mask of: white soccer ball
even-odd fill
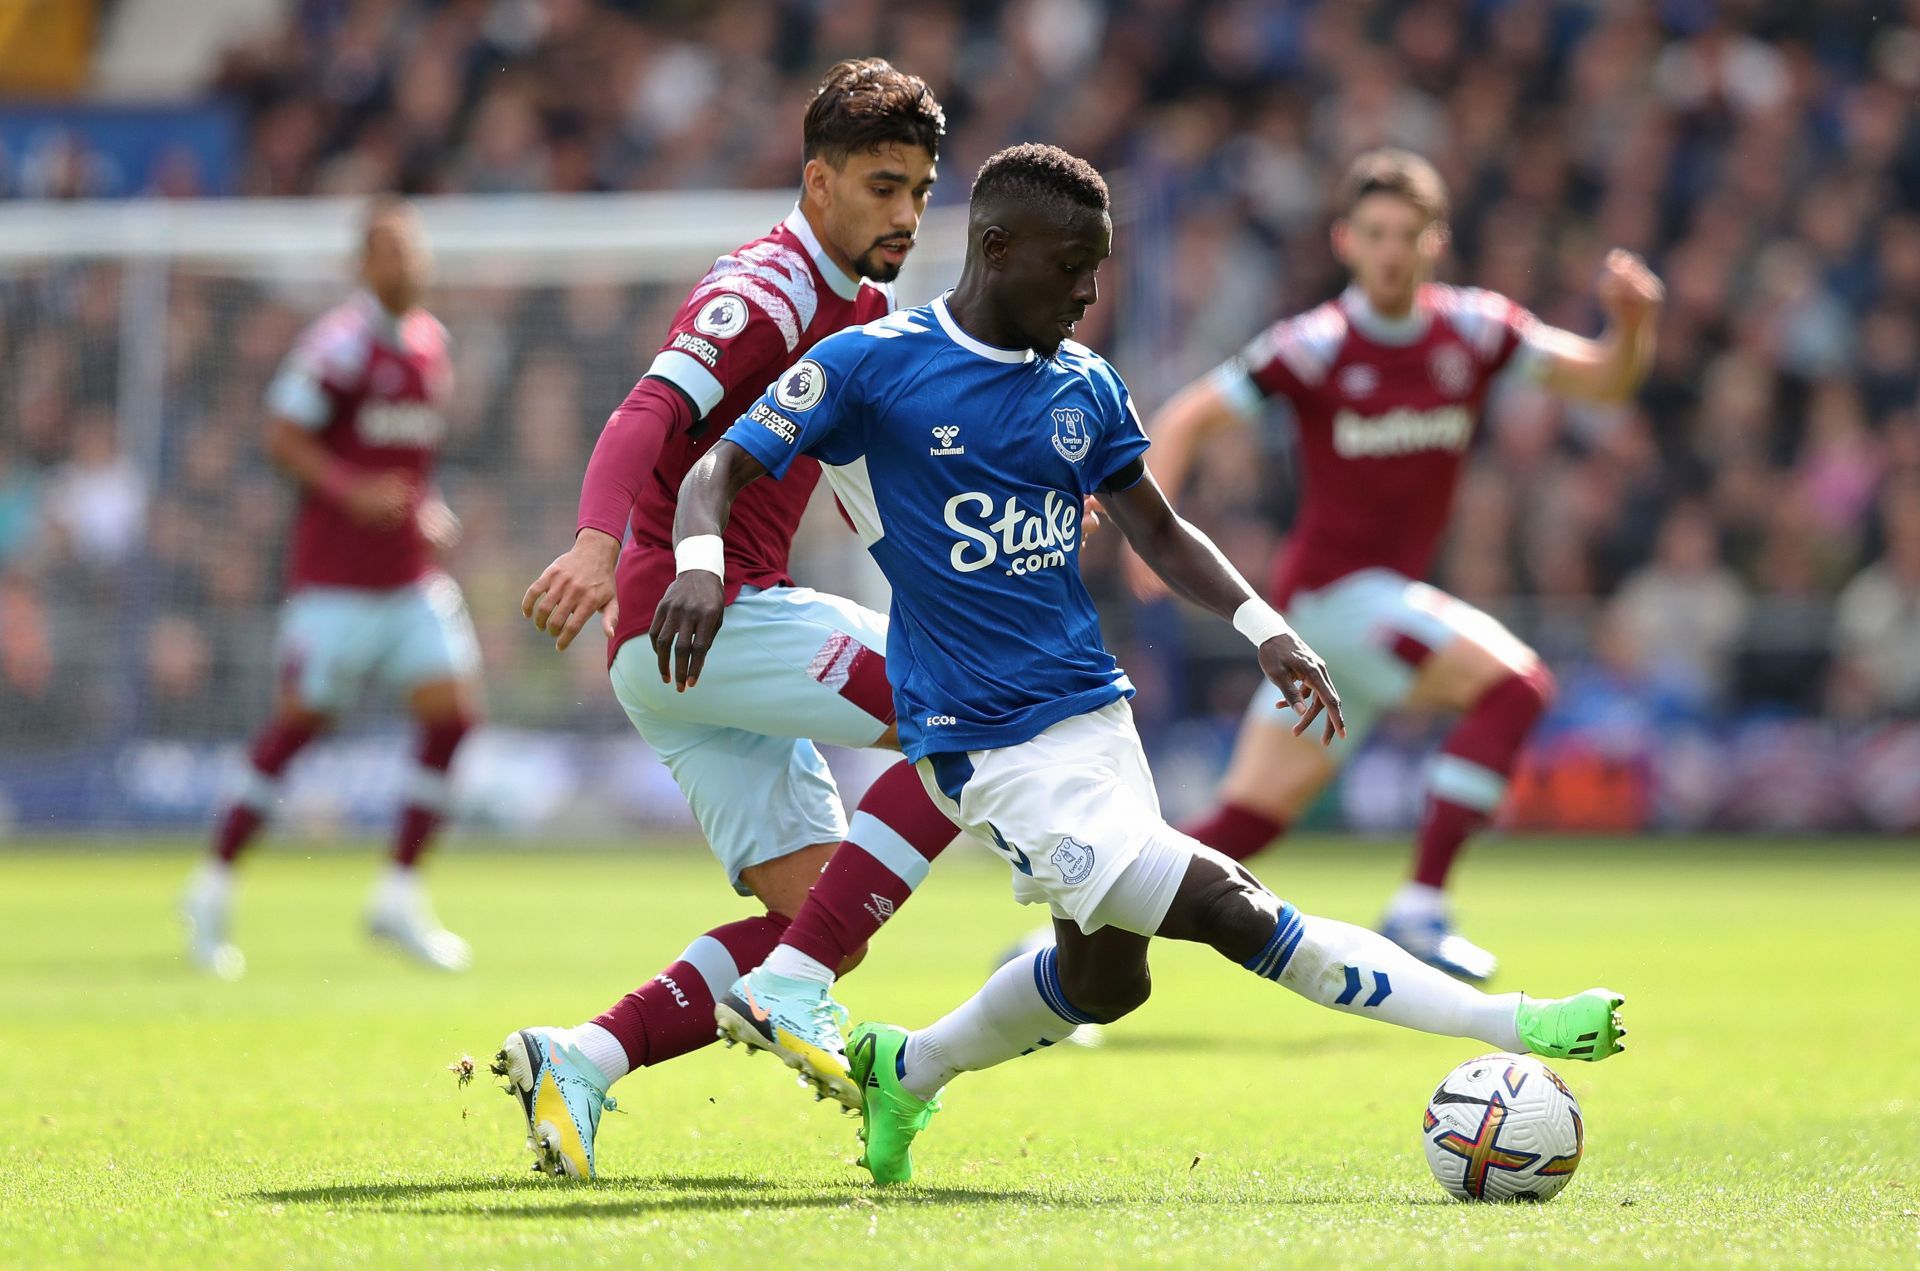
[[[1578,1104],[1564,1082],[1535,1056],[1496,1052],[1467,1062],[1449,1072],[1429,1101],[1423,1119],[1422,1145],[1434,1177],[1455,1198],[1469,1201],[1548,1200],[1564,1188],[1581,1161],[1584,1145],[1584,1127]]]

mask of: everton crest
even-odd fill
[[[1086,422],[1084,410],[1076,407],[1054,408],[1051,413],[1054,429],[1052,441],[1055,448],[1062,457],[1074,464],[1080,463],[1090,450],[1092,437]]]
[[[1064,837],[1051,854],[1050,860],[1064,882],[1070,885],[1076,885],[1086,880],[1092,872],[1095,861],[1095,853],[1093,847],[1071,837]]]

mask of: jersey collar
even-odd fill
[[[1023,364],[1033,362],[1037,356],[1034,349],[1013,350],[991,345],[978,340],[965,332],[952,317],[948,309],[947,300],[952,293],[948,291],[933,301],[931,306],[940,325],[952,341],[970,352],[992,361],[1008,364]]]
[[[404,316],[396,316],[387,310],[371,290],[361,290],[356,298],[377,340],[391,348],[404,349],[405,345],[403,330]]]
[[[1431,318],[1422,296],[1417,294],[1412,311],[1400,318],[1387,318],[1377,313],[1358,286],[1350,286],[1341,294],[1341,304],[1352,324],[1369,340],[1383,345],[1411,345],[1426,335]]]
[[[798,238],[831,290],[842,299],[851,300],[859,295],[861,280],[846,273],[825,252],[798,203],[783,223],[789,232]]]

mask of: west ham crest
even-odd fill
[[[1085,419],[1085,413],[1081,408],[1064,407],[1053,409],[1051,413],[1054,425],[1053,446],[1069,462],[1077,464],[1083,460],[1090,449],[1092,438]]]

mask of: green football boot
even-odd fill
[[[1626,1032],[1618,1012],[1625,998],[1614,991],[1595,988],[1567,998],[1535,1000],[1523,997],[1516,1013],[1516,1027],[1522,1042],[1534,1055],[1595,1062],[1623,1051]]]
[[[863,1023],[852,1032],[849,1049],[850,1076],[862,1093],[860,1138],[865,1148],[857,1163],[868,1170],[877,1184],[884,1185],[912,1181],[911,1144],[940,1107],[937,1096],[922,1100],[905,1089],[900,1078],[902,1050],[909,1036],[908,1030],[892,1025]]]

